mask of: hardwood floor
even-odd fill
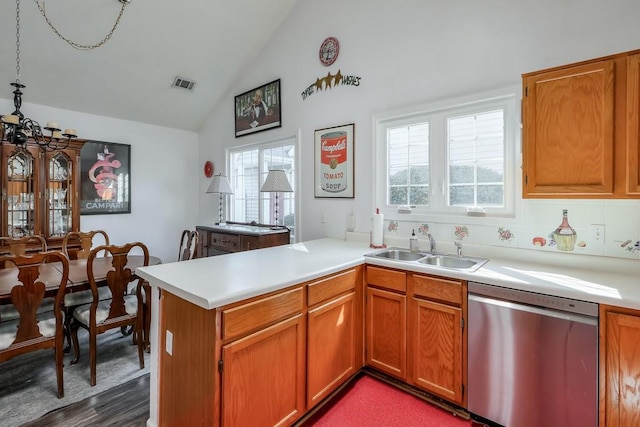
[[[86,426],[112,426],[145,427],[149,416],[150,376],[148,374],[81,401],[56,410],[32,422],[25,424],[21,427],[32,426],[52,426],[63,427]]]

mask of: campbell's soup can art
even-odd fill
[[[335,193],[341,192],[347,189],[347,132],[332,132],[321,135],[321,152],[320,156],[321,162],[321,186],[324,191]]]

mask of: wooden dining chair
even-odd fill
[[[65,235],[62,242],[62,251],[68,256],[70,260],[81,259],[87,259],[91,252],[92,248],[101,244],[110,245],[109,235],[103,230],[93,230],[88,232],[74,231],[70,232]],[[73,310],[80,305],[92,303],[93,298],[91,290],[83,290],[70,292],[65,295],[64,305],[65,313],[65,335],[67,344],[64,349],[65,353],[69,352],[71,347],[70,325]],[[108,287],[100,287],[98,291],[100,300],[111,298],[111,294]]]
[[[91,303],[78,306],[73,311],[73,317],[71,323],[71,334],[75,353],[71,364],[78,363],[80,356],[80,351],[78,341],[78,329],[82,328],[87,330],[89,334],[89,342],[91,386],[96,385],[97,336],[111,329],[133,326],[134,342],[137,344],[140,368],[144,368],[143,308],[144,296],[143,279],[136,277],[127,265],[127,256],[138,247],[143,252],[143,266],[149,265],[149,253],[147,248],[143,243],[135,242],[121,246],[113,245],[102,245],[95,248],[91,251],[87,260],[87,275],[93,299]],[[106,252],[107,256],[111,258],[111,268],[106,275],[106,283],[111,293],[111,298],[104,300],[100,300],[98,290],[100,285],[97,281],[94,272],[93,263],[97,255],[102,251]],[[137,281],[136,292],[133,296],[127,292],[129,283]]]
[[[195,256],[198,244],[199,236],[198,232],[195,230],[191,230],[185,229],[182,233],[179,250],[178,261],[183,261],[193,259]]]
[[[6,361],[16,356],[37,350],[53,348],[55,357],[57,384],[57,393],[59,398],[64,397],[63,374],[63,298],[66,288],[69,272],[69,265],[67,257],[61,251],[51,251],[24,255],[6,255],[0,257],[0,262],[7,263],[5,274],[13,265],[16,270],[16,278],[11,290],[11,302],[19,314],[17,318],[3,318],[0,314],[0,362]],[[41,277],[40,267],[47,262],[58,262],[61,267],[56,269],[54,275]],[[50,306],[44,303],[49,299],[44,297],[46,293],[53,294],[54,303]]]
[[[26,254],[28,250],[31,252],[43,252],[47,251],[47,244],[45,239],[40,235],[32,235],[18,238],[7,237],[5,236],[0,237],[0,247],[5,246],[3,254],[9,254],[17,256]],[[15,306],[11,304],[4,304],[0,306],[0,316],[7,320],[19,318],[19,314]],[[49,298],[44,301],[40,310],[45,311],[51,310],[53,306],[53,299]],[[0,260],[0,269],[5,267],[5,262]]]
[[[98,246],[96,243],[96,236],[101,235],[104,245],[109,245],[110,243],[108,234],[103,230],[95,230],[86,232],[74,231],[70,232],[65,235],[62,242],[62,251],[71,259],[87,259],[93,247]]]
[[[0,253],[4,254],[23,255],[28,252],[43,252],[47,251],[47,243],[43,236],[39,235],[31,235],[17,238],[4,236],[0,237]],[[0,263],[0,268],[4,267],[3,263]]]

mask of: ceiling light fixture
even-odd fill
[[[30,139],[43,150],[48,151],[67,148],[71,139],[76,138],[77,134],[75,129],[65,129],[63,133],[56,122],[48,122],[44,128],[50,135],[45,135],[41,126],[38,122],[25,116],[20,110],[22,103],[22,89],[26,87],[20,82],[20,0],[16,0],[16,81],[10,84],[16,89],[13,89],[15,110],[11,114],[0,116],[2,134],[0,140],[0,144],[5,141],[16,146],[25,147]]]

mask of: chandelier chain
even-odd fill
[[[111,38],[119,23],[126,7],[130,0],[120,0],[122,6],[120,11],[113,26],[106,36],[98,43],[91,45],[86,45],[75,42],[62,35],[49,19],[46,14],[43,0],[41,5],[39,0],[34,0],[40,12],[51,29],[58,37],[76,49],[81,50],[89,50],[97,48],[105,44]]]
[[[20,0],[16,0],[16,82],[20,84]]]

